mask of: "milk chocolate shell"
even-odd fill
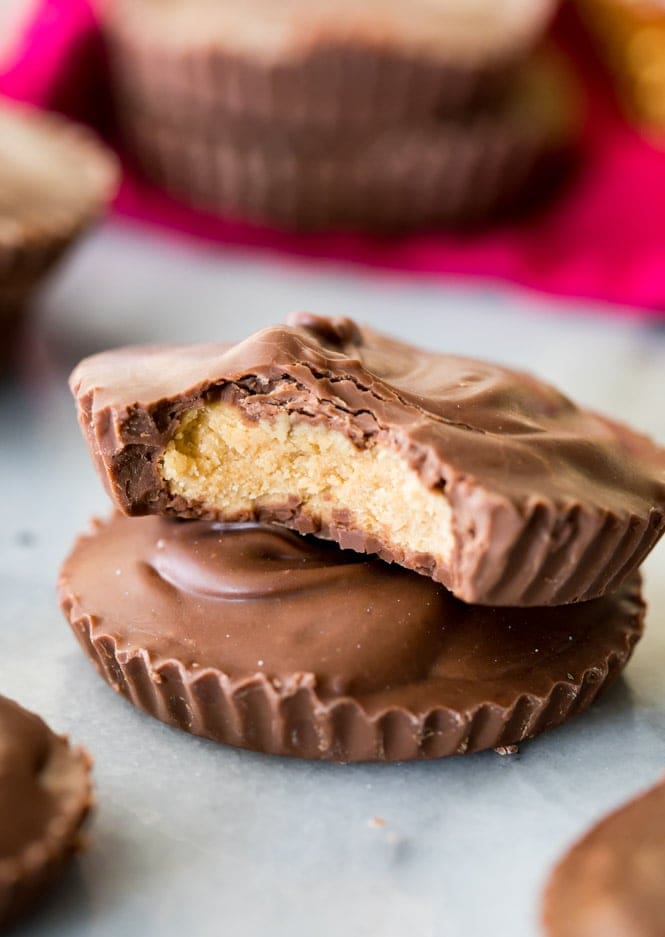
[[[498,4],[488,0],[440,0],[436,5],[426,0],[369,2],[314,0],[248,0],[241,4],[231,0],[114,0],[99,5],[102,23],[109,40],[119,110],[140,108],[148,118],[172,120],[184,134],[231,116],[297,128],[303,131],[351,132],[370,126],[377,129],[442,113],[457,113],[498,93],[514,66],[524,60],[542,35],[557,4],[554,0],[512,0]]]
[[[55,115],[41,112],[3,100],[0,104],[0,329],[8,327],[22,310],[35,286],[57,261],[78,235],[100,215],[114,194],[118,179],[116,160],[90,132]]]
[[[80,828],[91,806],[90,758],[83,749],[70,747],[66,739],[53,733],[38,716],[28,712],[9,699],[0,696],[0,926],[8,925],[19,915],[32,909],[46,889],[79,847]]]
[[[659,539],[665,525],[665,451],[627,428],[578,407],[558,391],[528,375],[483,362],[421,350],[356,325],[352,321],[297,314],[288,326],[269,328],[238,344],[118,349],[85,359],[70,379],[84,435],[110,495],[125,514],[270,521],[337,541],[342,547],[375,554],[436,579],[465,601],[493,605],[546,605],[581,601],[617,590]]]
[[[665,933],[665,779],[649,791],[634,799],[602,820],[571,849],[555,869],[549,881],[544,900],[544,925],[548,937],[662,937]]]
[[[310,134],[295,135],[246,124],[214,119],[191,133],[167,117],[157,120],[137,108],[125,108],[121,115],[127,143],[147,176],[172,193],[197,207],[260,223],[269,223],[291,229],[351,229],[396,230],[432,225],[463,226],[477,224],[518,209],[529,201],[538,205],[569,169],[578,131],[575,85],[565,64],[551,57],[539,58],[523,69],[504,98],[493,107],[459,120],[434,118],[378,131],[369,123],[362,134],[338,136],[334,141]]]
[[[642,631],[643,606],[638,577],[632,577],[616,595],[562,609],[497,609],[464,605],[429,579],[276,527],[156,518],[129,519],[118,514],[79,539],[60,573],[59,592],[62,607],[80,643],[106,682],[138,707],[169,724],[221,742],[269,753],[348,762],[431,758],[517,743],[562,722],[586,707],[621,671]]]

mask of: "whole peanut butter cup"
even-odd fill
[[[388,761],[439,757],[516,744],[560,723],[586,708],[621,673],[642,630],[643,606],[638,577],[632,577],[615,595],[561,609],[501,609],[466,605],[430,579],[274,526],[115,516],[80,537],[60,572],[59,595],[63,610],[83,648],[103,678],[134,705],[170,725],[221,742],[266,753],[343,761]]]

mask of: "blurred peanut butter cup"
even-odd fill
[[[557,4],[554,0],[512,0],[499,4],[486,0],[430,0],[371,2],[312,0],[248,0],[240,5],[232,0],[117,0],[100,5],[102,22],[109,39],[119,107],[144,111],[150,123],[173,121],[184,133],[193,126],[197,131],[231,116],[311,131],[351,132],[369,125],[377,129],[439,114],[459,113],[495,95],[540,40]]]
[[[148,177],[173,194],[196,207],[262,224],[268,223],[290,229],[350,229],[395,230],[438,225],[460,227],[476,225],[540,204],[558,185],[573,161],[579,120],[576,84],[564,61],[543,52],[521,68],[495,104],[452,119],[433,114],[404,123],[377,127],[371,120],[355,135],[326,136],[222,116],[189,131],[170,114],[158,115],[134,105],[122,108],[119,117],[128,147]]]
[[[557,865],[550,877],[544,897],[543,919],[547,937],[662,937],[665,931],[665,779],[659,784],[616,810],[600,821],[576,843]]]
[[[115,159],[90,132],[54,114],[41,112],[4,100],[0,104],[0,329],[5,335],[17,329],[23,312],[36,288],[69,247],[102,213],[114,194],[118,179],[118,171]],[[2,345],[8,355],[10,348],[7,340]]]
[[[92,804],[91,760],[83,748],[72,748],[66,738],[54,734],[41,719],[5,697],[0,697],[0,926],[10,925],[19,916],[31,910],[80,846],[80,830]]]

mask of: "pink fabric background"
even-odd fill
[[[642,307],[638,314],[662,315],[665,308],[665,152],[652,147],[621,119],[613,102],[610,88],[570,14],[558,25],[563,43],[574,57],[585,84],[588,107],[582,167],[557,202],[534,218],[470,237],[428,233],[386,238],[341,234],[294,235],[220,219],[188,209],[144,182],[128,168],[115,208],[121,215],[220,243],[288,252],[295,255],[346,261],[422,274],[471,276],[502,279],[558,295],[608,300],[608,311],[631,313],[625,306]],[[43,0],[12,65],[0,77],[0,93],[41,106],[51,107],[96,123],[107,110],[102,48],[89,0]]]

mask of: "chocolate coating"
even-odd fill
[[[118,167],[114,156],[89,131],[58,116],[4,100],[0,105],[0,303],[7,285],[15,289],[21,284],[33,284],[37,275],[45,271],[74,237],[96,220],[113,196],[118,184]]]
[[[544,898],[544,926],[549,937],[660,937],[665,934],[665,779],[647,792],[631,801],[602,820],[569,851],[553,872]]]
[[[43,277],[55,266],[72,242],[100,216],[117,188],[118,168],[115,159],[88,130],[73,124],[59,116],[2,99],[0,103],[0,370],[13,357],[20,325],[34,290]]]
[[[427,578],[276,527],[196,521],[176,522],[154,517],[135,520],[117,514],[80,538],[63,566],[59,584],[60,601],[77,637],[104,678],[136,705],[164,721],[215,740],[271,753],[346,761],[435,757],[516,743],[562,721],[587,706],[624,666],[642,630],[643,607],[638,578],[633,577],[617,595],[563,609],[502,609],[468,606]]]
[[[194,206],[224,215],[295,230],[329,229],[394,231],[435,226],[469,226],[537,207],[556,190],[571,166],[579,134],[579,94],[571,69],[555,56],[540,54],[520,69],[495,105],[451,120],[435,114],[384,128],[376,124],[376,109],[355,133],[289,132],[270,123],[221,116],[199,115],[198,122],[172,114],[172,100],[161,92],[160,101],[168,101],[169,114],[159,114],[127,101],[118,114],[127,148],[152,181]],[[388,95],[389,102],[402,100],[398,94]]]
[[[331,524],[306,513],[298,499],[258,510],[251,516],[220,519],[271,521],[337,541],[342,547],[371,552],[437,579],[464,601],[494,605],[547,605],[582,601],[616,590],[639,565],[665,529],[665,451],[624,426],[580,408],[555,389],[530,376],[492,364],[425,351],[358,326],[349,319],[325,319],[303,313],[292,317],[289,325],[267,329],[238,344],[118,349],[83,360],[71,377],[81,425],[107,490],[120,509],[130,515],[210,516],[200,505],[171,494],[159,472],[159,462],[183,412],[223,396],[236,404],[250,422],[282,409],[300,419],[342,431],[359,448],[375,445],[391,447],[416,472],[424,486],[445,496],[452,510],[453,551],[448,558],[403,549],[354,527],[342,504]]]
[[[41,892],[60,870],[64,862],[78,847],[78,832],[91,804],[90,759],[82,749],[72,750],[65,739],[54,734],[41,719],[5,697],[0,697],[0,926],[9,923],[20,913],[32,907]]]
[[[102,26],[110,42],[112,66],[120,109],[139,107],[148,117],[173,121],[185,132],[226,121],[229,116],[261,120],[275,129],[286,125],[304,134],[323,129],[333,138],[370,127],[374,130],[420,120],[439,114],[462,114],[484,100],[491,100],[504,86],[508,75],[540,40],[556,8],[555,0],[528,0],[522,3],[469,5],[468,0],[447,4],[386,2],[357,4],[352,0],[332,4],[324,0],[278,3],[252,0],[240,6],[227,0],[170,2],[123,1],[102,5]]]

